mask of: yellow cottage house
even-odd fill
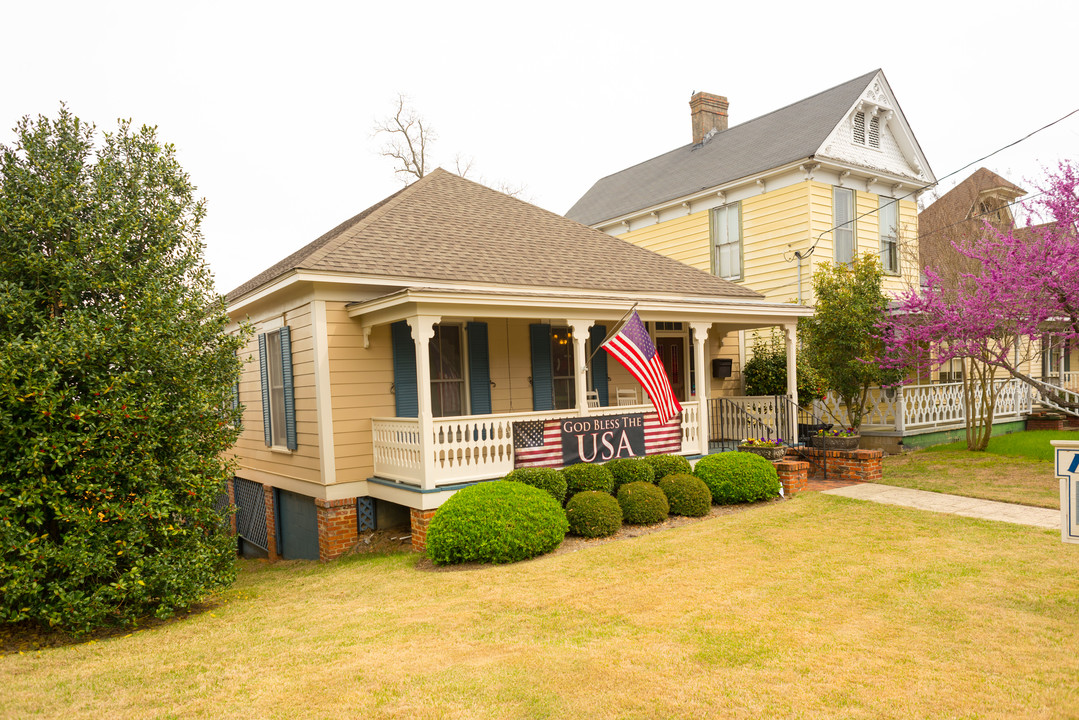
[[[332,559],[349,548],[363,530],[407,524],[418,547],[434,510],[460,487],[504,475],[538,453],[550,451],[556,463],[666,451],[692,456],[709,452],[709,437],[741,434],[741,427],[726,433],[714,428],[732,418],[720,413],[725,372],[720,338],[778,325],[787,329],[789,359],[795,359],[794,325],[809,309],[775,302],[750,287],[689,266],[445,172],[439,169],[345,222],[226,295],[233,321],[255,326],[237,391],[244,410],[243,432],[234,450],[238,467],[231,489],[244,548],[284,557]],[[662,426],[635,380],[602,352],[592,353],[634,304],[658,349],[680,359],[667,370],[685,411]]]

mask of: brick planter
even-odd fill
[[[1049,418],[1045,417],[1029,416],[1026,420],[1026,425],[1025,429],[1029,431],[1034,430],[1050,430],[1059,431],[1064,429],[1065,422],[1064,418]]]
[[[791,459],[775,463],[785,497],[789,497],[798,492],[804,490],[808,481],[810,463]]]
[[[816,448],[807,448],[800,451],[809,461],[809,479],[848,482],[880,482],[882,478],[882,459],[884,454],[882,450],[824,450]]]

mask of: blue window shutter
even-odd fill
[[[280,340],[281,360],[284,397],[284,409],[286,428],[286,445],[289,450],[295,451],[298,446],[297,441],[292,360],[290,327],[284,326],[279,330]]]
[[[418,417],[418,391],[415,343],[411,335],[411,330],[406,321],[399,321],[391,325],[396,417]]]
[[[533,408],[534,411],[554,410],[552,360],[551,355],[551,326],[547,324],[530,324],[531,344]]]
[[[263,333],[258,336],[259,357],[261,385],[262,405],[264,432],[264,442],[267,447],[272,446],[271,423],[269,382],[267,356],[266,335]]]
[[[590,328],[590,337],[592,354],[592,370],[593,388],[596,392],[601,406],[609,406],[609,401],[607,358],[607,351],[599,349],[602,342],[606,339],[607,330],[605,325],[595,325]]]
[[[480,322],[469,322],[466,327],[468,348],[471,411],[473,415],[492,413],[488,339],[488,328],[486,323]]]

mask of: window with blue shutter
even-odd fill
[[[395,402],[396,417],[418,417],[418,391],[415,342],[412,337],[410,328],[405,320],[391,324]]]
[[[605,325],[595,325],[590,328],[590,336],[592,356],[592,381],[593,388],[597,393],[600,405],[605,407],[609,405],[608,373],[607,366],[607,351],[599,349],[602,342],[606,339],[607,329]]]
[[[264,441],[267,446],[284,447],[290,450],[297,450],[297,442],[290,328],[285,326],[271,332],[260,334],[258,338],[264,427]]]
[[[551,355],[551,326],[547,324],[530,324],[532,371],[533,411],[544,411],[554,409],[553,381]]]

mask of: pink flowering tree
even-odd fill
[[[986,224],[982,233],[952,245],[958,254],[975,261],[976,272],[958,272],[946,283],[938,269],[926,268],[926,286],[909,290],[900,297],[898,310],[890,317],[885,334],[885,352],[881,363],[888,367],[933,369],[958,358],[964,362],[970,382],[966,383],[968,417],[981,415],[981,426],[973,432],[968,424],[968,448],[983,450],[991,432],[993,407],[1002,384],[994,381],[999,377],[1016,377],[1062,408],[1079,412],[1079,396],[1046,383],[1027,370],[1039,340],[1049,334],[1060,344],[1079,339],[1079,237],[1076,232],[1079,215],[1079,165],[1065,161],[1040,190],[1030,210],[1032,218],[1042,223],[1021,228],[995,228]]]

